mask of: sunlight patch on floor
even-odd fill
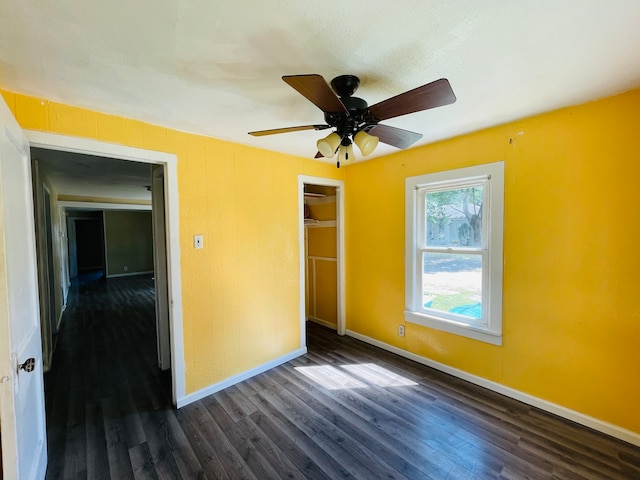
[[[316,366],[295,367],[296,370],[325,388],[332,390],[342,389],[363,388],[368,388],[369,384],[384,387],[405,386],[418,385],[417,383],[390,371],[373,363],[363,364],[343,365],[340,369],[330,365]]]
[[[325,388],[332,390],[340,389],[363,388],[367,388],[366,384],[359,381],[346,374],[337,368],[328,365],[326,366],[317,366],[295,367],[295,369]]]
[[[417,383],[394,373],[382,367],[372,363],[367,364],[361,364],[345,365],[341,367],[350,373],[357,376],[366,381],[382,387],[403,386],[419,385]]]

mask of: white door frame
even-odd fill
[[[337,333],[344,336],[346,332],[345,311],[345,261],[344,220],[344,181],[317,177],[298,175],[298,205],[299,227],[300,273],[300,346],[306,348],[306,339],[305,288],[306,280],[305,269],[304,222],[304,184],[335,187],[336,191],[336,205],[337,267]]]
[[[167,271],[169,298],[169,318],[171,341],[172,393],[173,404],[178,405],[185,396],[185,376],[182,309],[180,255],[177,165],[177,156],[173,154],[136,148],[93,140],[29,130],[24,130],[25,134],[32,147],[63,151],[151,164],[163,164],[165,171],[165,203],[167,251]]]
[[[165,178],[163,165],[153,165],[151,169],[152,213],[153,244],[156,320],[158,366],[163,371],[170,368],[170,359],[171,355],[168,299],[166,235],[165,213],[166,209],[165,196]]]

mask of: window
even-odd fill
[[[498,345],[502,344],[502,271],[504,162],[489,164],[406,178],[406,300],[405,317],[407,321]]]

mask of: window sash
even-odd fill
[[[477,326],[488,326],[490,300],[489,293],[489,260],[489,251],[485,249],[466,250],[462,251],[446,249],[421,248],[417,250],[415,267],[416,275],[415,281],[416,291],[414,294],[415,302],[415,311],[440,319]],[[424,307],[423,296],[425,290],[424,273],[424,253],[440,253],[466,255],[478,255],[481,259],[481,296],[482,314],[480,319],[428,307]]]
[[[417,234],[417,244],[418,248],[435,248],[458,249],[465,250],[461,247],[444,247],[428,246],[426,237],[427,225],[426,196],[430,193],[435,193],[477,187],[482,187],[483,191],[482,210],[482,236],[481,240],[482,244],[481,249],[488,249],[490,219],[491,175],[485,175],[479,178],[465,179],[459,181],[453,180],[424,185],[420,186],[416,188],[416,200],[415,211],[417,216],[416,223],[418,229]],[[472,248],[470,250],[476,250]]]
[[[471,325],[488,326],[488,320],[489,295],[488,274],[489,237],[490,211],[486,206],[490,197],[490,176],[486,175],[479,178],[446,181],[422,186],[417,189],[416,194],[417,237],[415,257],[416,263],[415,270],[416,274],[415,283],[416,287],[414,310],[444,320],[453,321]],[[478,319],[432,308],[424,307],[422,300],[424,289],[424,253],[439,253],[477,255],[481,255],[481,294],[482,316]],[[458,190],[482,186],[483,197],[482,202],[482,235],[480,247],[429,246],[426,239],[427,225],[427,197],[429,193]]]
[[[406,178],[406,229],[407,235],[406,264],[406,275],[407,287],[405,291],[406,301],[405,317],[407,321],[498,345],[502,345],[502,277],[504,162],[488,164]],[[440,253],[456,255],[477,255],[481,257],[482,310],[481,319],[477,319],[423,306],[423,284],[424,266],[422,262],[424,253]],[[481,246],[451,245],[427,245],[427,215],[426,194],[481,186],[483,190],[482,233]]]

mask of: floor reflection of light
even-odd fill
[[[295,369],[324,387],[331,390],[357,388],[367,388],[367,385],[348,375],[336,368],[331,366],[308,366],[306,367],[295,367]]]
[[[394,373],[384,368],[372,363],[366,364],[343,365],[342,368],[366,381],[382,387],[419,385],[417,383]]]
[[[331,365],[317,366],[295,367],[295,369],[325,388],[333,390],[339,389],[362,388],[368,388],[367,383],[382,387],[409,386],[419,384],[375,364],[370,363],[368,364],[362,364],[344,365],[339,369]],[[358,377],[360,379],[355,378],[351,375]]]

